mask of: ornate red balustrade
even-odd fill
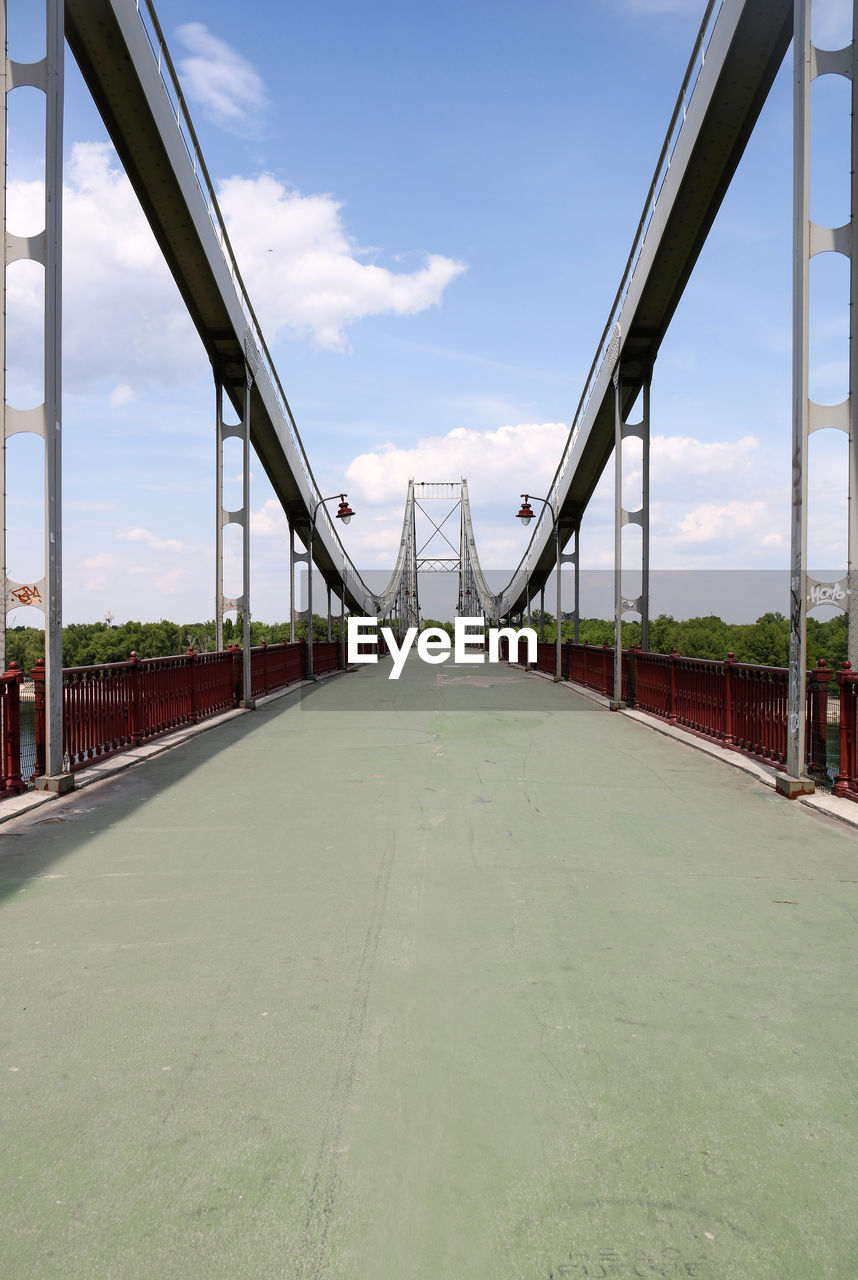
[[[284,642],[269,645],[263,641],[261,645],[251,650],[251,697],[260,697],[306,677],[307,657],[306,641]]]
[[[126,662],[63,669],[63,742],[64,766],[73,771],[150,739],[236,707],[242,696],[242,650],[237,647],[215,653],[182,655],[140,660],[135,654]],[[251,695],[260,696],[304,678],[306,671],[306,643],[263,645],[251,651]],[[45,663],[40,659],[32,674],[35,694],[35,776],[45,771]],[[336,668],[337,645],[321,645],[322,671]],[[5,714],[5,685],[0,691]]]
[[[540,642],[537,643],[537,652],[536,661],[534,665],[537,670],[554,675],[556,670],[556,644],[553,642]]]
[[[196,703],[196,717],[200,719],[232,709],[240,698],[241,664],[241,649],[236,654],[232,652],[220,652],[196,654],[193,669],[193,675]]]
[[[678,655],[671,655],[673,662],[673,704],[671,722],[700,735],[723,741],[725,734],[725,694],[724,663],[701,659],[685,658]]]
[[[641,652],[635,654],[635,709],[669,720],[673,713],[673,663],[671,655]]]
[[[65,669],[63,692],[63,749],[72,770],[237,705],[241,697],[242,653],[238,647],[223,652],[141,660]],[[723,662],[624,650],[621,699],[639,710],[782,768],[785,762],[788,684],[787,669],[736,663],[731,655]],[[835,679],[822,661],[808,676],[806,714],[808,771],[822,782],[833,774],[831,742],[838,749],[834,794],[858,802],[858,676],[846,663]],[[0,677],[0,796],[22,791],[26,785],[20,770],[20,674],[14,665]],[[252,696],[262,696],[306,676],[306,642],[261,645],[251,652]],[[568,642],[562,646],[561,670],[566,679],[613,697],[613,648]],[[35,775],[45,769],[45,672],[41,659],[32,673],[35,701]],[[341,651],[338,641],[314,644],[314,669],[320,674],[339,668]],[[543,643],[537,649],[537,669],[555,672],[555,644]],[[501,641],[501,656],[508,652],[507,640]]]
[[[340,665],[340,644],[336,641],[314,643],[313,650],[313,665],[315,674],[320,675],[338,669]]]
[[[632,649],[623,652],[621,700],[639,710],[780,768],[785,768],[788,706],[788,670],[735,662],[732,653],[723,662],[683,657],[677,653],[659,654]],[[858,673],[853,673],[847,662],[836,678],[838,692],[832,693],[832,673],[820,658],[817,669],[808,673],[806,707],[806,745],[808,774],[827,786],[833,779],[832,755],[838,761],[833,793],[858,801]],[[564,678],[608,697],[613,697],[613,650],[609,645],[597,646],[565,642],[560,666]],[[536,669],[553,672],[555,668],[554,645],[539,645]]]
[[[568,651],[568,658],[564,665],[567,679],[591,689],[605,696],[612,697],[613,687],[613,671],[614,649],[606,645],[599,646],[582,643],[566,642],[565,647]]]
[[[784,766],[786,758],[788,701],[788,673],[785,669],[734,663],[728,666],[729,679],[727,683],[730,696],[731,734],[727,744],[779,767]]]
[[[0,675],[0,796],[19,794],[27,788],[21,776],[20,721],[20,685],[22,676],[13,660],[8,671]]]

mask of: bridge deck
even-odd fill
[[[847,1277],[858,1256],[858,1156],[856,966],[856,837],[688,748],[519,671],[410,664],[399,684],[370,667],[226,725],[104,786],[53,804],[45,821],[0,835],[3,1130],[0,1190],[4,1274],[19,1280],[283,1280],[546,1280],[550,1277]]]

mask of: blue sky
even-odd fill
[[[468,479],[485,566],[512,569],[524,550],[523,531],[513,518],[521,491],[546,492],[614,294],[704,7],[702,0],[514,0],[421,4],[279,3],[251,0],[240,10],[217,0],[161,0],[157,8],[232,235],[239,261],[321,489],[347,492],[358,515],[343,536],[357,565],[378,571],[394,561],[406,479]],[[211,617],[214,591],[214,398],[209,367],[69,53],[65,129],[65,620]],[[791,85],[787,58],[660,354],[653,384],[652,555],[657,568],[782,568],[788,563],[790,423]],[[848,94],[821,81],[815,92],[814,216],[831,223],[848,217]],[[830,403],[846,395],[846,263],[815,261],[813,392]],[[253,616],[273,622],[289,612],[285,525],[259,466],[253,466]],[[9,443],[9,573],[20,581],[41,576],[38,443],[17,437]],[[811,554],[818,566],[837,568],[845,557],[844,441],[813,441]],[[9,229],[39,230],[38,94],[20,89],[10,97]],[[36,399],[38,280],[15,264],[9,280],[9,401],[23,408]],[[606,476],[582,528],[582,567],[605,569],[612,557],[610,476]],[[10,0],[9,56],[24,61],[40,55],[32,4]],[[845,0],[816,0],[819,44],[845,43]],[[233,545],[226,589],[237,591]]]

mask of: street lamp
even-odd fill
[[[335,516],[345,525],[349,523],[354,513],[346,501],[347,494],[342,493],[319,499],[316,503],[310,521],[308,544],[308,581],[307,585],[308,603],[308,639],[307,662],[307,678],[311,680],[315,679],[313,667],[313,622],[312,589],[313,554],[312,549],[318,511],[326,503],[339,499],[339,506]]]
[[[531,500],[540,502],[549,510],[552,520],[555,539],[556,553],[556,566],[557,594],[556,613],[556,649],[555,682],[560,682],[562,678],[561,673],[562,668],[561,649],[561,551],[559,523],[551,503],[546,499],[526,494],[522,494],[522,505],[516,516],[526,528],[534,518],[534,513],[530,504]]]

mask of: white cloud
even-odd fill
[[[192,579],[191,571],[185,568],[175,568],[155,576],[152,580],[152,584],[158,592],[162,592],[169,595],[177,595],[185,588]]]
[[[183,91],[190,102],[200,106],[204,114],[220,126],[234,133],[244,134],[256,132],[261,118],[267,108],[267,96],[263,80],[250,63],[227,43],[209,32],[202,23],[191,22],[177,28],[178,39],[188,52],[177,64]]]
[[[706,503],[693,508],[679,523],[678,532],[686,542],[694,543],[718,541],[722,543],[729,543],[737,539],[746,540],[751,533],[758,533],[762,518],[767,514],[766,504],[761,500],[748,501],[732,501],[726,504]],[[766,537],[769,545],[781,545],[780,536],[769,533]]]
[[[389,312],[400,315],[413,315],[439,303],[448,284],[467,269],[465,264],[438,254],[427,254],[423,266],[412,272],[396,272],[359,259],[360,251],[349,236],[340,216],[342,204],[329,195],[304,195],[288,189],[269,174],[252,179],[235,176],[220,183],[218,198],[245,283],[269,341],[283,331],[294,337],[309,337],[321,349],[347,350],[346,327],[364,317]]]
[[[174,554],[188,554],[205,552],[205,548],[183,543],[177,540],[163,538],[142,527],[136,527],[131,529],[118,531],[116,536],[120,541],[124,541],[143,544],[151,550],[158,552],[168,552]]]
[[[119,408],[154,380],[167,387],[201,375],[207,366],[203,349],[134,193],[109,143],[76,143],[66,166],[64,193],[64,363],[66,391],[78,393],[111,378],[110,404]],[[293,194],[269,176],[253,179],[231,178],[223,186],[224,210],[249,292],[269,341],[282,331],[292,338],[310,338],[319,348],[347,349],[347,327],[363,317],[383,313],[412,314],[438,304],[447,285],[466,267],[440,255],[429,255],[421,269],[399,273],[359,261],[333,197]],[[24,367],[27,353],[40,349],[43,320],[41,274],[22,270],[31,264],[15,263],[8,272],[10,377],[14,382],[16,357]],[[11,225],[38,228],[43,220],[43,185],[39,182],[12,182],[8,194]]]
[[[63,323],[64,367],[66,390],[77,392],[110,378],[114,385],[111,403],[122,404],[132,385],[145,385],[154,379],[173,384],[203,365],[203,350],[132,189],[108,143],[76,143],[66,166],[64,190]],[[14,309],[15,351],[40,346],[43,321],[41,293],[26,276],[17,274],[15,263],[8,276],[9,305]],[[39,182],[12,182],[8,190],[9,204],[18,225],[43,225],[43,185]]]
[[[288,526],[285,514],[277,498],[268,498],[259,511],[251,511],[251,537],[288,537]]]
[[[359,516],[350,532],[349,549],[358,563],[389,565],[399,541],[407,478],[434,480],[467,476],[479,552],[484,568],[514,568],[528,546],[513,519],[523,489],[546,495],[568,434],[564,423],[509,425],[490,432],[458,428],[442,436],[426,438],[410,449],[389,445],[356,457],[346,470],[350,494]],[[747,435],[737,440],[707,441],[681,435],[653,437],[651,455],[651,536],[655,567],[697,566],[784,566],[789,550],[789,497],[787,468],[774,476],[757,436]],[[613,466],[608,464],[585,514],[582,535],[582,568],[609,568],[613,562]],[[640,505],[640,461],[626,468],[625,505],[633,509]],[[633,564],[641,534],[632,526],[624,536],[625,555]],[[827,485],[829,468],[819,466],[814,474],[817,491]],[[839,527],[839,512],[831,524]]]
[[[114,567],[116,563],[116,558],[111,552],[103,552],[91,557],[84,559],[81,563],[82,567],[92,569],[109,569]]]
[[[404,499],[408,479],[412,477],[419,481],[457,480],[464,476],[470,479],[469,490],[472,503],[479,503],[508,490],[510,504],[516,502],[523,489],[544,490],[550,483],[568,435],[568,427],[561,423],[507,425],[492,431],[481,432],[465,428],[455,428],[442,437],[428,437],[409,449],[388,445],[377,451],[360,455],[349,464],[345,475],[359,498],[374,503]]]

